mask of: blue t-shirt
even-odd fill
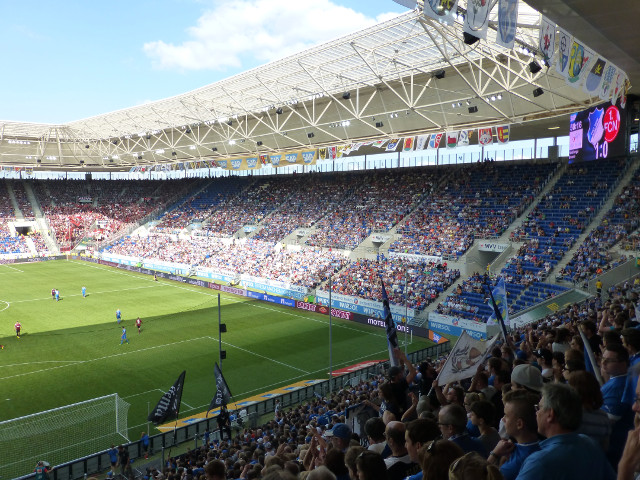
[[[532,453],[525,459],[516,480],[583,480],[587,479],[610,480],[616,480],[616,474],[606,458],[600,446],[588,437],[580,434],[570,433],[553,436],[539,443],[540,450]]]
[[[524,444],[515,444],[515,448],[507,460],[500,468],[500,470],[503,475],[505,480],[515,480],[525,459],[533,453],[540,450],[539,442]]]

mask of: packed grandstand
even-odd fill
[[[432,303],[438,313],[484,322],[492,314],[484,268],[474,264],[476,271],[469,271],[465,256],[475,241],[490,240],[511,244],[513,253],[499,265],[490,265],[492,285],[504,277],[512,314],[576,286],[584,286],[591,279],[626,261],[639,220],[640,178],[636,162],[624,158],[568,165],[552,161],[482,162],[463,166],[424,167],[341,173],[324,173],[168,181],[105,181],[9,180],[1,184],[2,253],[8,257],[57,255],[81,246],[90,255],[114,255],[142,262],[159,262],[170,272],[174,269],[209,269],[237,277],[246,275],[306,288],[307,292],[326,287],[331,276],[333,293],[381,302],[380,275],[390,284],[390,303],[416,310],[416,317]]]

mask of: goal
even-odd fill
[[[127,420],[129,404],[116,394],[112,394],[81,402],[1,422],[0,424],[0,478],[14,478],[31,473],[39,460],[47,461],[54,466],[107,449],[111,444],[128,443]]]

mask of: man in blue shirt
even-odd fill
[[[109,457],[111,466],[111,474],[112,476],[116,474],[116,469],[118,462],[118,449],[112,444],[110,449],[109,449],[107,453]]]
[[[85,297],[86,297],[86,288],[84,285],[81,290],[82,292],[82,296]]]
[[[441,408],[438,415],[438,425],[442,434],[443,439],[452,441],[462,448],[465,453],[473,451],[479,453],[482,457],[486,458],[488,453],[481,441],[470,436],[466,430],[467,416],[465,409],[459,404],[452,403]]]
[[[607,457],[612,465],[617,465],[623,450],[628,431],[633,428],[633,414],[630,403],[626,403],[623,397],[627,384],[628,374],[628,352],[621,344],[608,344],[606,350],[603,352],[601,370],[602,375],[606,382],[601,388],[604,403],[602,407],[609,417],[612,429],[607,453]]]
[[[537,407],[537,420],[538,432],[547,438],[540,442],[540,450],[529,455],[524,461],[516,480],[583,480],[588,479],[615,480],[616,474],[606,458],[600,446],[588,437],[574,432],[580,425],[582,417],[582,400],[577,391],[571,386],[557,383],[550,383],[543,386],[541,399]]]
[[[120,309],[117,309],[116,312],[116,319],[118,324],[120,324],[121,320],[121,313]]]
[[[507,457],[506,461],[500,466],[500,470],[506,480],[515,480],[525,459],[531,454],[540,450],[537,432],[537,426],[535,405],[538,401],[538,397],[532,393],[521,390],[512,390],[504,396],[504,415],[503,420],[506,433],[510,438],[514,439],[515,443],[510,440],[501,440],[489,455],[489,463],[497,464],[502,457]]]

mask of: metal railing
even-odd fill
[[[249,418],[255,418],[275,411],[276,400],[280,401],[281,407],[294,406],[315,398],[319,395],[324,396],[332,392],[340,390],[353,379],[361,380],[380,373],[388,367],[388,362],[383,362],[334,377],[324,381],[255,403],[241,407],[247,411]],[[210,441],[220,439],[217,424],[216,417],[210,417],[198,422],[150,437],[149,451],[150,455],[162,452],[162,456],[170,455],[170,449],[185,443],[195,441],[203,435],[206,430],[210,430]],[[108,451],[106,450],[55,467],[49,476],[53,480],[71,480],[106,471],[110,466]],[[415,364],[437,357],[451,349],[451,342],[445,342],[408,354],[410,361]],[[144,458],[145,453],[139,440],[125,445],[129,452],[130,456],[133,460]],[[16,480],[24,480],[34,478],[34,473],[20,477]]]

